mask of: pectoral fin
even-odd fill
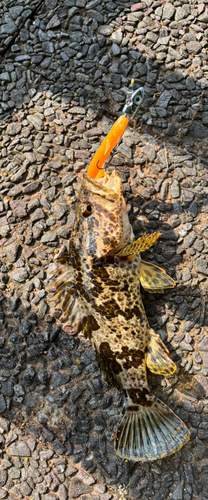
[[[148,353],[146,359],[146,363],[150,371],[155,374],[168,376],[173,375],[176,370],[176,366],[174,362],[169,358],[168,354],[168,350],[158,335],[151,328],[150,333],[148,347]]]
[[[143,237],[140,238],[120,251],[117,255],[117,256],[122,257],[126,256],[133,255],[143,252],[151,247],[161,235],[163,233],[155,233],[147,235],[146,236],[146,232]]]
[[[139,275],[140,281],[144,289],[148,290],[149,291],[157,291],[157,290],[161,291],[165,288],[171,288],[175,287],[175,283],[173,279],[168,275],[166,273],[163,269],[155,265],[145,262],[141,260],[139,271]]]

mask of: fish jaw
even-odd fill
[[[74,228],[73,228],[70,241],[70,247],[75,249],[82,253],[88,262],[95,261],[114,255],[131,241],[132,237],[132,229],[128,217],[126,205],[122,191],[122,181],[119,171],[113,171],[110,175],[106,174],[103,178],[93,179],[87,175],[84,175],[81,183],[81,187],[78,199]]]

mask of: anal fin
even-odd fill
[[[115,450],[117,455],[124,459],[141,462],[149,462],[163,458],[174,453],[182,447],[189,440],[190,436],[189,431],[185,425],[174,413],[169,407],[159,400],[155,400],[151,406],[147,404],[143,406],[137,405],[133,408],[127,406],[123,417],[117,428],[117,436],[115,442]]]
[[[146,363],[148,367],[151,372],[160,375],[169,376],[173,375],[176,370],[176,366],[174,362],[169,358],[168,354],[168,350],[158,335],[150,328],[150,333],[148,347],[148,351],[146,359]]]
[[[163,269],[153,264],[148,263],[141,260],[140,265],[139,271],[139,275],[140,281],[144,289],[148,290],[149,291],[161,291],[166,288],[171,288],[175,287],[175,281],[168,275],[166,273]]]

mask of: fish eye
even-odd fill
[[[90,216],[92,213],[92,208],[91,204],[88,203],[83,213],[83,216],[86,217]]]

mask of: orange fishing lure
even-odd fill
[[[102,168],[105,162],[109,156],[112,150],[116,145],[119,141],[123,134],[129,122],[135,115],[143,99],[144,92],[142,87],[135,91],[131,90],[128,92],[127,99],[126,103],[123,109],[123,113],[117,120],[114,124],[110,131],[101,144],[94,156],[89,166],[87,174],[93,178],[101,178],[106,174]],[[134,82],[132,79],[131,85],[132,87]]]

